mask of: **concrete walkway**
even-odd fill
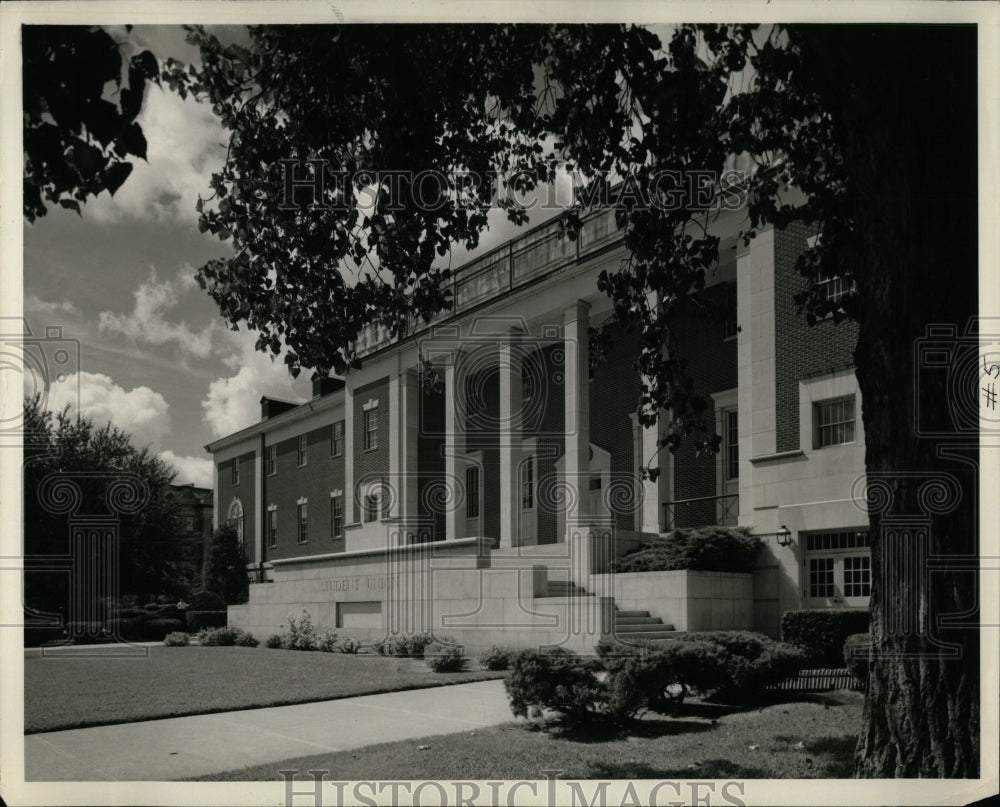
[[[27,781],[163,781],[204,775],[301,756],[352,749],[379,743],[475,729],[513,720],[502,680],[486,681],[293,705],[34,734],[25,737],[25,777]]]

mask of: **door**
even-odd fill
[[[739,506],[739,442],[737,409],[733,407],[721,409],[722,463],[722,476],[721,495],[717,507],[717,524],[732,526],[738,523]]]
[[[520,487],[519,500],[520,504],[519,545],[524,546],[537,544],[536,462],[534,454],[526,454],[523,459],[520,468]]]

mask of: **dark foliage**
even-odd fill
[[[844,643],[850,635],[867,632],[870,624],[870,613],[865,610],[805,609],[786,612],[782,617],[781,628],[783,640],[803,650],[809,663],[819,667],[838,667],[842,665]]]

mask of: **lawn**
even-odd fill
[[[281,780],[278,770],[328,770],[332,780],[469,779],[473,780],[544,779],[543,771],[559,771],[562,779],[789,778],[847,778],[852,774],[854,749],[861,720],[862,694],[847,691],[820,695],[789,693],[783,699],[758,709],[740,710],[725,706],[694,702],[684,705],[674,717],[655,716],[638,722],[624,736],[598,733],[553,736],[522,722],[466,732],[371,746],[354,750],[299,758],[203,777],[202,781],[246,781]]]
[[[476,669],[454,673],[433,673],[421,659],[401,658],[241,647],[152,647],[147,658],[127,659],[62,656],[41,658],[36,650],[25,657],[25,729],[26,733],[306,702],[496,678],[504,674]]]

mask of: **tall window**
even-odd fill
[[[528,456],[525,460],[521,467],[521,508],[524,510],[531,510],[534,506],[534,464],[532,456]]]
[[[231,470],[231,484],[234,486],[238,486],[240,482],[240,475],[239,458],[232,459]]]
[[[307,509],[307,503],[299,503],[297,506],[297,515],[298,519],[297,536],[298,543],[305,543],[308,537],[307,524],[308,526]]]
[[[726,410],[724,414],[724,445],[725,479],[730,480],[737,479],[739,475],[738,434],[738,413],[734,410]]]
[[[829,557],[809,559],[809,597],[833,597],[835,593],[834,572],[834,559]]]
[[[232,502],[227,515],[227,525],[233,528],[236,532],[241,547],[244,542],[244,512],[241,500],[235,497]]]
[[[870,597],[871,581],[870,556],[863,556],[849,556],[844,558],[844,593],[846,597]]]
[[[853,442],[855,438],[855,402],[854,395],[825,400],[815,403],[813,407],[814,439],[814,448],[820,448]]]
[[[303,434],[298,437],[297,462],[298,467],[303,467],[307,465],[308,455],[308,448],[307,435]]]
[[[344,516],[343,495],[331,496],[330,502],[331,504],[331,536],[334,540],[344,538]]]
[[[479,488],[479,469],[476,465],[466,468],[466,518],[478,518],[480,509]]]
[[[276,547],[277,543],[277,508],[273,506],[268,509],[268,546],[272,548]]]
[[[374,407],[364,411],[364,448],[366,451],[378,448],[378,408]]]
[[[267,450],[267,473],[270,477],[276,475],[277,469],[277,445],[270,445]]]
[[[331,455],[335,457],[343,456],[344,450],[344,421],[342,420],[332,424],[331,447]]]
[[[364,508],[365,522],[370,522],[378,520],[381,501],[381,494],[377,491],[371,491],[364,497]]]

